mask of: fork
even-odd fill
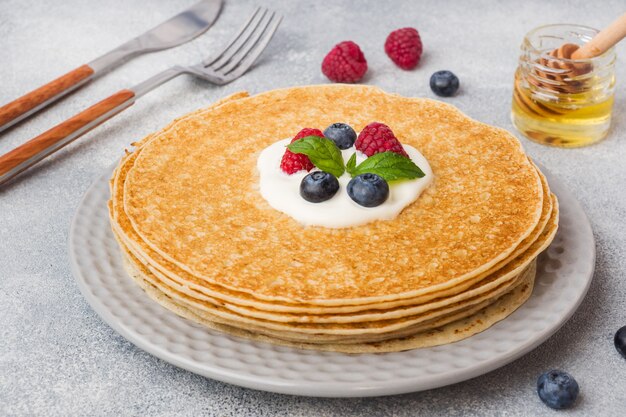
[[[70,143],[100,124],[116,115],[133,104],[140,97],[168,81],[182,74],[190,74],[216,85],[223,85],[229,83],[242,76],[254,63],[268,45],[283,17],[263,7],[259,7],[220,53],[192,66],[173,66],[130,88],[121,90],[79,113],[0,157],[0,186],[17,175]]]

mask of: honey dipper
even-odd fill
[[[625,37],[626,37],[626,13],[617,19],[606,28],[597,34],[594,38],[572,53],[571,59],[576,60],[589,59],[600,55],[605,52]]]
[[[572,78],[591,72],[593,68],[592,64],[588,62],[574,62],[580,60],[586,60],[601,55],[621,40],[626,36],[626,14],[623,14],[606,28],[598,33],[588,42],[581,46],[567,43],[550,52],[549,56],[556,58],[541,57],[538,62],[542,66],[555,69],[557,71],[547,73],[536,67],[532,68],[535,76],[527,76],[527,81],[539,87],[561,93],[573,93],[580,92],[583,82]],[[516,77],[514,96],[517,103],[528,111],[546,116],[565,113],[566,111],[547,106],[536,102],[521,91],[520,80]],[[563,61],[565,59],[572,61]]]

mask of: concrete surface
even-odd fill
[[[613,132],[605,142],[584,149],[570,150],[547,148],[522,139],[528,152],[566,182],[583,204],[593,224],[598,249],[597,270],[589,295],[573,318],[547,342],[517,362],[471,381],[431,391],[386,398],[348,399],[299,398],[244,389],[200,377],[170,365],[136,348],[103,323],[84,301],[70,273],[66,248],[70,219],[85,189],[120,155],[125,145],[167,124],[172,119],[240,89],[256,92],[279,87],[327,82],[318,68],[325,53],[337,42],[351,38],[362,46],[370,66],[366,82],[403,95],[433,97],[427,83],[432,71],[449,68],[459,76],[462,86],[460,96],[446,99],[476,119],[508,129],[512,79],[523,34],[539,24],[567,22],[601,27],[626,10],[622,0],[597,2],[581,1],[389,1],[303,1],[275,0],[271,5],[287,17],[274,41],[251,74],[221,89],[184,76],[149,94],[117,118],[100,127],[0,192],[0,415],[217,415],[221,416],[274,415],[358,416],[475,415],[557,415],[541,403],[535,393],[536,376],[551,367],[563,368],[576,377],[582,389],[576,408],[559,414],[577,416],[623,415],[626,410],[626,362],[614,349],[612,339],[617,328],[626,325],[626,231],[626,167],[626,44],[618,48],[617,76],[618,83]],[[112,0],[106,2],[70,1],[0,0],[0,103],[8,101],[70,69],[92,59],[187,7],[193,0],[164,1]],[[5,152],[118,89],[127,87],[174,63],[192,63],[216,50],[258,2],[229,0],[216,25],[203,36],[181,47],[137,58],[95,82],[45,112],[0,137],[0,152]],[[407,72],[397,69],[384,54],[383,43],[390,30],[408,25],[418,27],[426,49],[419,69]]]

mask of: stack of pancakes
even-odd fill
[[[153,298],[169,310],[212,329],[248,338],[297,347],[354,353],[396,351],[454,342],[483,330],[512,313],[530,296],[535,276],[536,258],[552,241],[558,225],[558,204],[543,175],[524,153],[518,141],[506,131],[471,120],[452,106],[431,100],[409,98],[388,94],[374,87],[333,85],[276,90],[250,97],[244,93],[235,94],[206,109],[187,115],[134,145],[113,173],[109,205],[112,228],[120,245],[129,275]],[[401,142],[415,146],[428,160],[436,178],[429,188],[393,220],[377,221],[351,228],[304,227],[290,217],[271,208],[259,194],[256,160],[261,150],[278,140],[292,136],[304,127],[323,128],[335,122],[348,123],[358,131],[373,120],[389,125]]]

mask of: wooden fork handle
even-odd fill
[[[135,93],[127,88],[116,93],[83,111],[0,157],[0,186],[21,172],[40,161],[73,141],[87,132],[120,112],[134,103]]]
[[[88,65],[83,65],[5,105],[0,108],[0,131],[5,129],[34,113],[90,80],[94,74],[94,70]]]

